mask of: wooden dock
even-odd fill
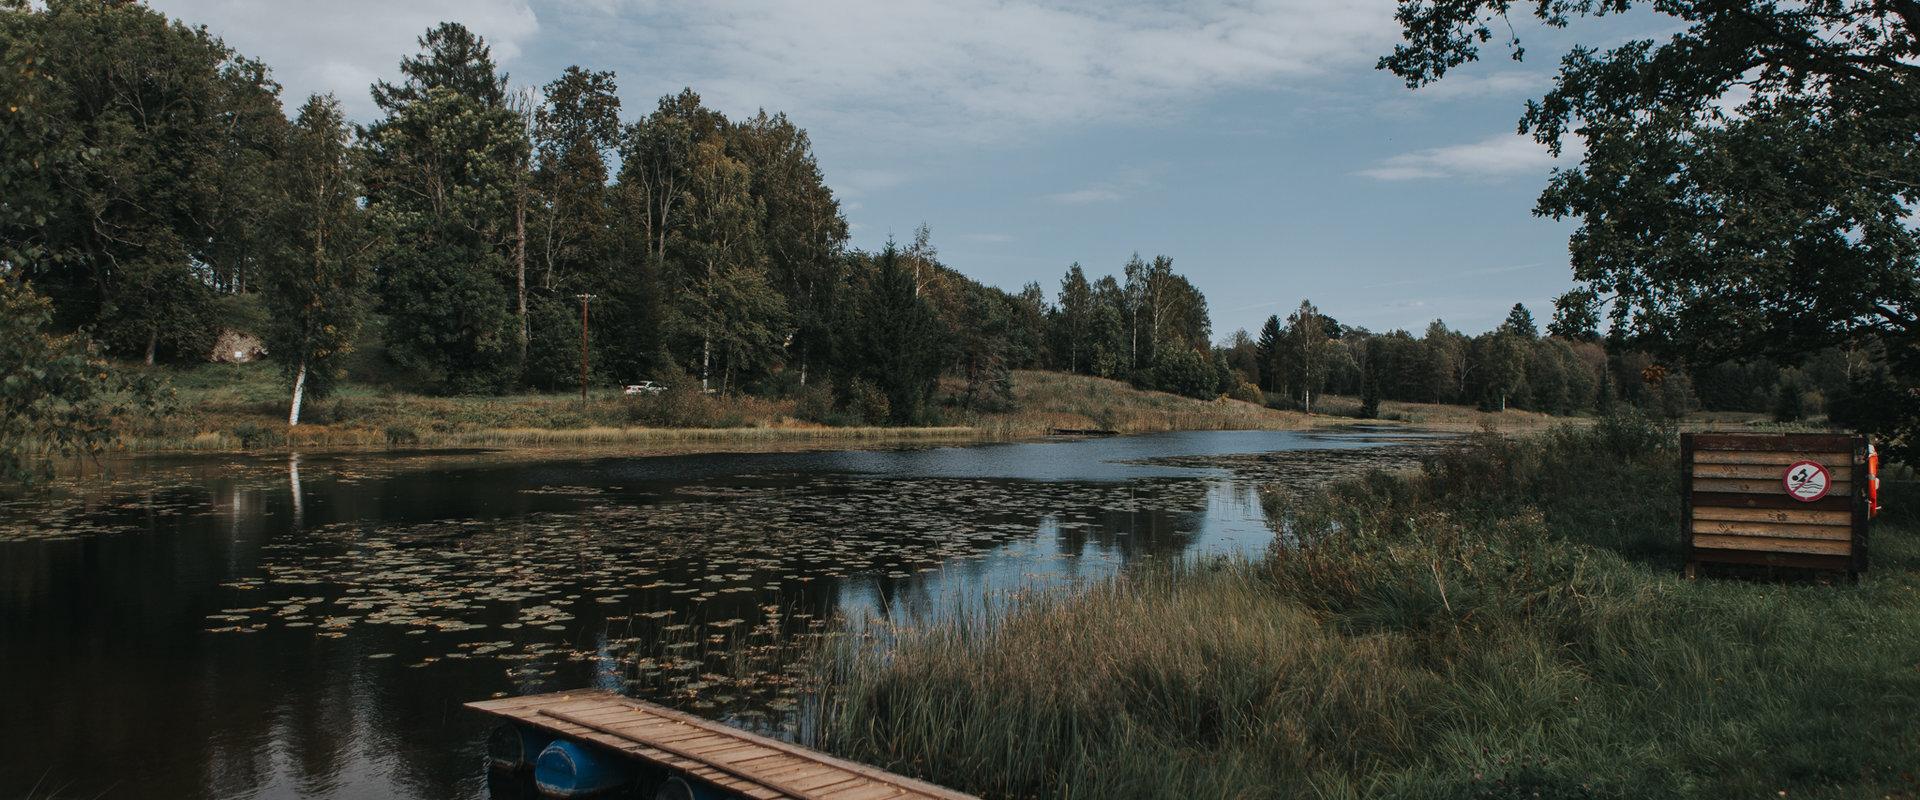
[[[572,691],[466,703],[468,708],[573,741],[595,746],[625,759],[684,776],[738,796],[758,800],[920,800],[978,800],[972,796],[748,732],[668,708],[602,691]]]

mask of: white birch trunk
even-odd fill
[[[306,379],[307,367],[304,358],[297,369],[296,378],[293,388],[288,423],[290,427],[297,426],[299,422],[303,399],[304,385]]]

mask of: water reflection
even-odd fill
[[[937,614],[960,598],[1095,579],[1142,557],[1258,551],[1270,541],[1256,486],[1225,470],[1133,463],[1144,459],[1370,446],[1365,436],[1209,432],[1071,442],[883,451],[412,465],[332,456],[161,462],[139,465],[141,492],[102,493],[46,506],[8,504],[0,531],[0,686],[8,687],[0,724],[0,796],[458,798],[488,795],[480,762],[482,723],[457,707],[467,699],[589,685],[667,699],[698,711],[776,730],[790,723],[793,696],[776,642],[840,614],[857,619]],[[763,661],[752,686],[731,681],[712,653],[754,651]]]

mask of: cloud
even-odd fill
[[[1510,70],[1486,74],[1449,74],[1445,79],[1410,92],[1416,99],[1449,100],[1488,97],[1508,99],[1535,94],[1545,89],[1552,81],[1548,73]]]
[[[1082,205],[1122,201],[1152,185],[1154,174],[1165,170],[1163,166],[1148,167],[1123,167],[1114,171],[1115,177],[1077,189],[1045,195],[1043,199],[1054,203],[1066,205]]]
[[[323,2],[263,2],[259,0],[149,0],[154,8],[193,25],[204,25],[245,56],[265,61],[284,88],[283,103],[294,108],[310,93],[333,92],[352,118],[367,120],[375,114],[368,87],[377,80],[397,78],[399,59],[418,50],[416,38],[441,21],[460,21],[487,39],[496,62],[510,68],[541,28],[533,10],[524,0],[327,0]]]
[[[1174,8],[1151,0],[841,0],[720,0],[698,3],[599,0],[541,7],[543,23],[553,26],[572,60],[620,70],[632,104],[687,84],[728,113],[749,113],[758,107],[785,110],[813,130],[874,144],[922,147],[929,142],[1001,143],[1038,130],[1123,120],[1151,124],[1224,91],[1306,84],[1344,68],[1365,68],[1397,35],[1391,5],[1330,0],[1200,0]]]
[[[1491,179],[1517,175],[1536,175],[1544,172],[1556,162],[1546,148],[1528,137],[1516,135],[1497,135],[1478,142],[1425,149],[1388,158],[1369,168],[1360,170],[1357,174],[1379,180],[1394,181],[1449,178],[1454,179]]]
[[[853,168],[836,172],[830,179],[836,194],[843,198],[856,198],[868,196],[875,192],[887,190],[904,184],[909,176],[900,170],[868,168]]]
[[[1103,184],[1080,189],[1047,195],[1046,199],[1056,203],[1071,205],[1080,205],[1105,202],[1112,202],[1124,199],[1129,195],[1119,189],[1107,184]]]

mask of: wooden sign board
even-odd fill
[[[1697,563],[1722,563],[1795,567],[1843,571],[1855,578],[1866,569],[1869,514],[1867,483],[1867,445],[1864,437],[1850,434],[1745,434],[1691,433],[1682,435],[1683,504],[1682,533],[1687,546],[1686,575],[1693,577]]]

